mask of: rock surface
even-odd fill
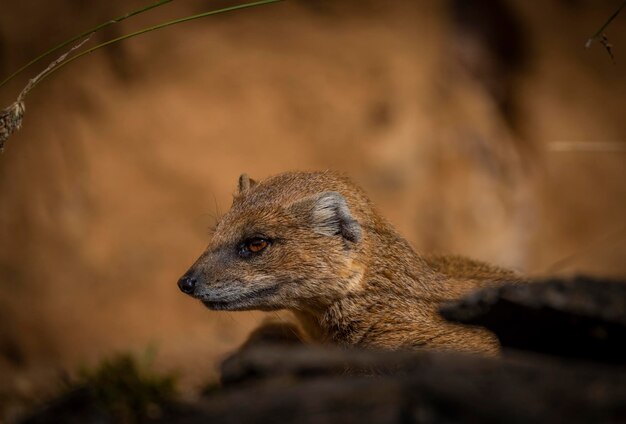
[[[484,326],[496,334],[504,347],[533,351],[568,357],[618,363],[626,363],[626,283],[583,277],[577,277],[570,280],[552,279],[521,285],[512,285],[482,290],[457,301],[449,303],[441,308],[442,315],[450,320],[466,324]]]
[[[380,352],[314,348],[302,346],[260,346],[243,352],[229,360],[222,368],[224,388],[200,402],[181,422],[195,423],[212,421],[222,423],[249,422],[348,423],[431,422],[436,423],[459,422],[623,422],[626,418],[626,369],[571,362],[567,363],[550,358],[525,355],[496,359],[437,352]]]
[[[224,361],[221,367],[221,385],[206,391],[203,397],[195,402],[158,405],[157,414],[141,417],[141,422],[180,423],[329,423],[445,423],[468,422],[493,423],[563,422],[574,423],[592,422],[615,423],[626,422],[626,371],[620,337],[624,340],[625,284],[580,277],[571,281],[551,280],[525,285],[514,285],[478,292],[443,308],[444,316],[464,323],[484,325],[496,332],[507,349],[502,357],[495,358],[431,351],[398,351],[347,350],[334,347],[300,344],[294,327],[272,324],[255,331],[241,349]],[[88,393],[74,390],[24,422],[33,423],[56,422],[119,422],[118,418],[101,408]],[[531,353],[527,350],[544,352],[552,355]]]

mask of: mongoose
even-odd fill
[[[457,298],[479,287],[517,279],[513,272],[456,256],[424,256],[416,254],[410,245],[376,210],[362,189],[343,176],[333,172],[291,172],[278,175],[257,183],[243,174],[231,208],[218,222],[208,248],[177,283],[182,291],[200,300],[209,308],[215,310],[291,310],[299,320],[310,340],[359,347],[396,349],[422,347],[496,354],[499,348],[496,338],[485,330],[445,322],[436,312],[442,301]]]

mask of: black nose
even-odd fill
[[[178,281],[178,285],[181,291],[187,294],[191,294],[194,292],[197,280],[193,277],[185,275]]]

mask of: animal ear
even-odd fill
[[[362,232],[360,224],[356,221],[352,215],[345,199],[339,192],[325,192],[299,201],[289,206],[289,210],[301,218],[307,220],[312,227],[317,233],[329,236],[341,235],[345,239],[355,243],[360,241],[362,237]]]
[[[240,194],[249,189],[257,184],[257,182],[249,177],[246,173],[240,175],[238,182],[238,191]]]

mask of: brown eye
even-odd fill
[[[247,247],[249,251],[253,253],[257,253],[264,249],[268,246],[268,242],[266,240],[262,239],[253,239],[252,241],[248,242]]]
[[[244,258],[247,258],[254,254],[260,253],[271,244],[270,240],[260,237],[256,237],[249,239],[242,243],[239,248],[239,255]]]

